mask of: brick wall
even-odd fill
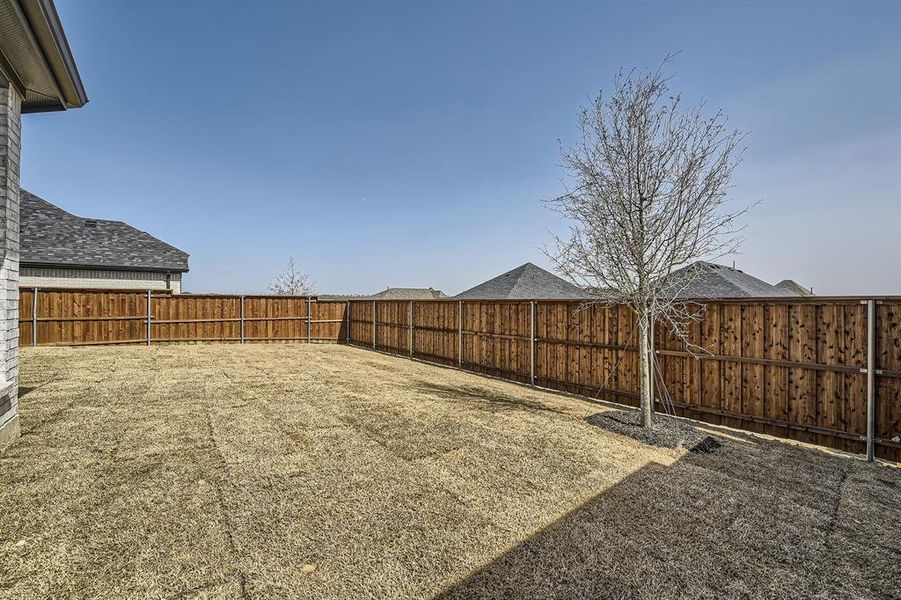
[[[17,406],[18,349],[19,253],[19,178],[21,119],[21,96],[11,87],[0,80],[0,261],[0,342],[0,447],[10,441],[18,431]]]

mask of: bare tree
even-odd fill
[[[744,152],[739,146],[745,134],[729,128],[721,110],[705,117],[703,104],[687,110],[669,88],[669,77],[664,72],[669,56],[655,72],[619,71],[609,98],[601,91],[591,105],[581,109],[580,117],[581,142],[569,148],[562,148],[562,167],[573,182],[566,193],[548,203],[571,222],[569,236],[556,238],[554,247],[545,251],[561,272],[574,282],[603,292],[603,302],[627,304],[636,314],[639,338],[640,372],[640,395],[643,426],[653,426],[650,392],[649,333],[652,322],[662,321],[685,341],[690,321],[699,317],[696,308],[681,300],[681,293],[703,270],[686,268],[676,282],[670,274],[681,266],[702,258],[715,258],[735,251],[740,240],[736,219],[748,209],[732,212],[725,209],[731,177]]]
[[[308,295],[312,293],[313,289],[313,283],[309,275],[299,271],[296,266],[295,260],[292,255],[289,259],[286,267],[284,271],[277,275],[269,285],[269,291],[276,295],[290,296],[293,295]]]

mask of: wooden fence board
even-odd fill
[[[711,409],[721,409],[722,387],[722,369],[723,365],[720,361],[702,360],[701,367],[703,384],[697,399],[698,405]],[[701,326],[702,338],[700,348],[712,354],[718,355],[722,353],[721,335],[721,313],[722,307],[718,305],[710,305]],[[720,424],[721,420],[719,416],[710,418]],[[665,330],[661,328],[660,334],[665,334]]]
[[[876,436],[883,438],[893,438],[901,435],[901,333],[901,301],[884,301],[877,306],[876,333],[876,367],[883,372],[877,375]]]
[[[451,302],[433,303],[416,301],[414,305],[414,356],[446,364],[457,364],[458,360],[457,348],[458,334],[458,304]]]
[[[788,307],[774,304],[765,304],[763,313],[764,327],[763,357],[771,360],[788,361],[789,325],[789,314]],[[790,416],[788,399],[789,387],[789,372],[786,367],[775,365],[764,365],[763,413],[766,418],[779,421],[788,421]],[[789,428],[767,424],[764,431],[769,434],[785,437],[789,435]]]

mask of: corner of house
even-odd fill
[[[20,430],[19,415],[15,414],[7,422],[0,426],[0,452],[2,452],[16,441],[20,436]]]

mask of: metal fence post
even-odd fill
[[[866,460],[872,462],[875,457],[875,399],[876,358],[875,336],[876,322],[876,301],[871,299],[866,301],[867,305],[867,408]]]
[[[463,302],[461,299],[458,306],[458,367],[462,368],[463,364]]]
[[[377,345],[376,340],[377,335],[376,320],[376,302],[377,301],[373,300],[372,305],[372,348],[376,349]]]
[[[38,288],[34,288],[33,294],[32,313],[33,311],[32,322],[32,346],[38,346],[38,331],[37,322],[38,300],[38,294],[39,292]]]
[[[147,346],[151,346],[151,321],[152,315],[151,300],[152,292],[148,288],[147,295],[147,304],[146,327],[146,332],[147,338],[146,342]]]
[[[245,299],[244,295],[240,295],[240,342],[241,344],[245,343]]]
[[[410,299],[409,310],[409,355],[412,359],[413,356],[414,340],[414,301]]]
[[[309,295],[307,298],[307,344],[311,343],[312,339],[311,332],[312,334],[312,314],[311,310],[312,304],[311,298]]]
[[[530,381],[531,385],[535,386],[535,348],[536,326],[536,303],[533,299],[530,303]]]
[[[351,336],[350,327],[351,325],[350,320],[351,304],[349,300],[346,303],[345,319],[346,321],[346,334],[345,336],[347,345],[351,343]]]

